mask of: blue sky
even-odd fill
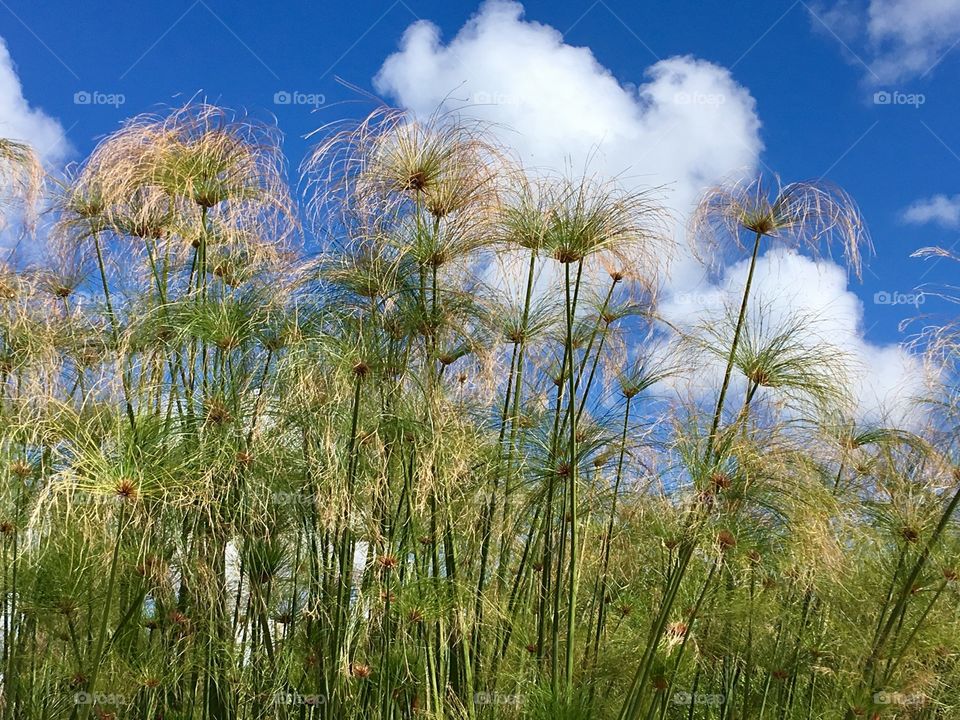
[[[628,154],[629,167],[616,167],[640,183],[646,177],[670,184],[670,152],[694,155],[678,161],[675,207],[681,215],[699,179],[712,180],[725,163],[776,171],[785,181],[825,176],[845,188],[859,202],[877,250],[861,283],[852,280],[849,290],[862,300],[862,318],[851,317],[846,330],[872,352],[904,339],[897,324],[914,314],[949,312],[949,305],[928,293],[919,306],[876,302],[876,293],[915,293],[919,285],[950,283],[956,265],[908,258],[912,250],[928,245],[952,246],[960,235],[960,94],[960,0],[849,0],[743,3],[678,0],[668,3],[573,0],[525,3],[522,17],[518,7],[412,0],[354,0],[348,3],[176,0],[137,3],[0,0],[0,32],[14,67],[0,83],[0,136],[11,127],[31,127],[38,111],[58,122],[67,141],[46,151],[52,162],[81,157],[126,117],[197,97],[264,117],[275,116],[286,137],[285,147],[293,169],[309,149],[305,135],[325,123],[367,113],[375,103],[341,81],[419,111],[448,95],[495,106],[479,114],[507,125],[520,114],[531,121],[514,132],[521,149],[541,128],[557,129],[555,155],[538,146],[530,154],[539,162],[566,159],[566,127],[574,166],[578,160],[575,113],[589,115],[590,126],[619,127],[618,108],[636,116],[612,151],[618,157],[634,136],[660,157],[647,169],[644,153]],[[611,107],[543,106],[557,89],[604,87],[586,103]],[[429,21],[392,70],[380,72],[413,23]],[[549,69],[531,93],[516,91],[518,79],[542,58]],[[663,109],[662,88],[680,82],[673,98],[700,107]],[[463,28],[480,11],[484,22]],[[696,155],[711,155],[705,168]],[[849,301],[842,312],[859,313]]]

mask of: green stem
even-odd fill
[[[86,691],[91,695],[95,695],[98,676],[102,663],[110,612],[115,588],[122,536],[126,517],[126,503],[124,502],[121,507],[117,525],[117,529],[106,593],[99,630],[93,657],[93,664]],[[81,718],[85,719],[89,715],[91,704],[86,704],[81,711]]]
[[[733,339],[728,356],[726,368],[711,427],[708,449],[708,458],[712,456],[715,451],[716,438],[732,373],[741,333],[746,317],[750,294],[762,236],[760,232],[756,232],[748,273]]]
[[[565,263],[566,319],[567,324],[566,335],[569,375],[568,399],[570,418],[569,450],[568,497],[570,512],[570,557],[567,617],[566,660],[566,688],[569,694],[573,689],[573,682],[575,651],[575,632],[579,551],[578,520],[578,481],[577,414],[575,388],[576,372],[573,344],[573,307],[571,303],[570,286],[571,286],[570,263]]]

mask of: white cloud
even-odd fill
[[[925,200],[919,200],[910,205],[903,213],[903,220],[909,223],[918,224],[934,223],[943,227],[952,228],[960,226],[960,195],[949,197],[941,193]]]
[[[0,37],[0,137],[27,142],[35,148],[44,162],[50,165],[54,165],[64,160],[71,151],[61,124],[40,110],[31,106],[23,95],[23,90],[12,59],[4,41]]]
[[[681,211],[689,208],[702,186],[755,164],[762,146],[754,100],[725,68],[688,56],[669,58],[647,69],[643,85],[623,85],[585,48],[566,45],[560,32],[550,27],[522,19],[523,9],[519,3],[498,1],[486,3],[447,45],[442,43],[436,26],[421,20],[406,31],[400,51],[387,59],[375,80],[376,88],[418,114],[430,114],[444,101],[469,106],[470,115],[497,123],[502,139],[516,149],[529,167],[588,169],[607,175],[623,175],[644,186],[668,185],[670,206]]]
[[[31,106],[26,99],[14,64],[4,40],[0,37],[0,137],[27,143],[34,148],[43,164],[50,170],[57,170],[72,151],[60,123],[40,110]],[[31,223],[25,223],[22,208],[0,208],[9,211],[9,215],[0,214],[0,262],[8,262],[11,249],[32,258],[40,246],[35,242],[23,243],[23,228]],[[0,196],[6,191],[0,188]]]
[[[527,167],[595,172],[615,176],[632,187],[666,187],[668,204],[682,229],[683,221],[705,187],[758,166],[762,144],[755,100],[726,68],[689,56],[670,57],[647,68],[639,86],[620,82],[585,48],[569,46],[555,28],[524,19],[520,3],[492,0],[486,3],[448,43],[443,41],[436,26],[423,20],[408,27],[398,52],[388,57],[375,79],[375,88],[417,115],[428,116],[443,104],[462,108],[465,113],[488,122],[504,143],[514,148]],[[770,300],[786,310],[794,307],[823,316],[836,327],[835,338],[857,359],[872,368],[857,381],[862,417],[875,413],[890,400],[891,391],[912,377],[913,360],[896,346],[878,347],[864,341],[861,324],[862,304],[847,288],[847,272],[832,262],[808,260],[794,253],[767,253],[758,272]],[[693,304],[677,298],[727,299],[727,285],[746,272],[743,262],[728,269],[717,286],[708,283],[702,270],[688,257],[675,264],[666,294],[665,310],[682,305],[673,318],[693,312]]]
[[[894,81],[927,73],[960,38],[960,4],[955,0],[871,0],[868,10],[868,34],[877,54],[872,68],[882,79]]]
[[[870,73],[869,80],[880,83],[894,83],[925,75],[934,69],[960,40],[960,4],[955,0],[870,0],[865,8],[848,0],[841,0],[826,8],[815,7],[815,27],[823,23],[834,33],[848,42],[862,47]]]
[[[841,351],[846,359],[848,388],[856,403],[858,417],[865,421],[886,421],[904,426],[918,421],[911,401],[922,396],[926,387],[923,363],[898,345],[878,345],[865,340],[863,329],[863,303],[857,295],[848,289],[848,275],[844,269],[829,260],[815,260],[783,247],[774,247],[761,256],[756,267],[749,308],[750,317],[757,318],[761,315],[774,327],[782,326],[793,318],[810,318],[806,330],[809,343],[824,343]],[[738,308],[748,269],[748,260],[743,260],[725,269],[716,283],[702,286],[695,291],[676,294],[659,309],[665,318],[678,326],[690,328],[707,318],[722,318],[725,308]],[[706,369],[696,378],[701,389],[716,387],[722,375],[722,362]]]

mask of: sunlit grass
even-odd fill
[[[447,114],[419,120],[384,109],[356,126],[325,128],[303,171],[303,214],[323,248],[304,242],[276,128],[205,104],[134,119],[103,141],[79,168],[46,183],[30,148],[0,140],[3,206],[17,213],[49,190],[40,229],[46,257],[0,271],[0,542],[2,546],[2,718],[381,718],[704,719],[951,718],[960,705],[956,432],[955,335],[948,326],[931,333],[929,363],[943,382],[917,403],[922,431],[857,422],[848,387],[855,368],[818,328],[818,318],[777,315],[752,300],[753,269],[770,239],[813,253],[839,248],[855,274],[869,242],[854,202],[840,190],[812,182],[767,188],[761,180],[707,191],[690,227],[698,255],[723,246],[750,261],[735,305],[691,328],[677,331],[658,321],[656,300],[677,249],[655,190],[632,191],[601,177],[529,176],[484,128]],[[705,393],[679,391],[690,380]]]

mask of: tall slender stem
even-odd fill
[[[578,487],[577,414],[575,388],[576,380],[576,368],[573,344],[573,307],[571,297],[570,263],[565,263],[566,322],[566,336],[568,363],[569,442],[568,503],[570,511],[570,554],[567,611],[566,662],[566,690],[572,693],[575,655],[575,634],[579,549],[578,516]]]
[[[760,232],[756,232],[755,238],[746,282],[733,338],[727,360],[724,376],[713,419],[709,436],[708,457],[712,457],[715,451],[716,437],[721,419],[726,396],[731,378],[742,329],[745,322],[752,284],[762,236]]]
[[[126,502],[122,502],[120,509],[105,598],[102,610],[102,614],[92,661],[92,667],[87,687],[87,691],[91,696],[95,694],[99,674],[103,659],[104,646],[106,641],[107,629],[115,589],[121,542],[126,519]],[[84,705],[81,714],[82,719],[89,716],[91,704]]]

